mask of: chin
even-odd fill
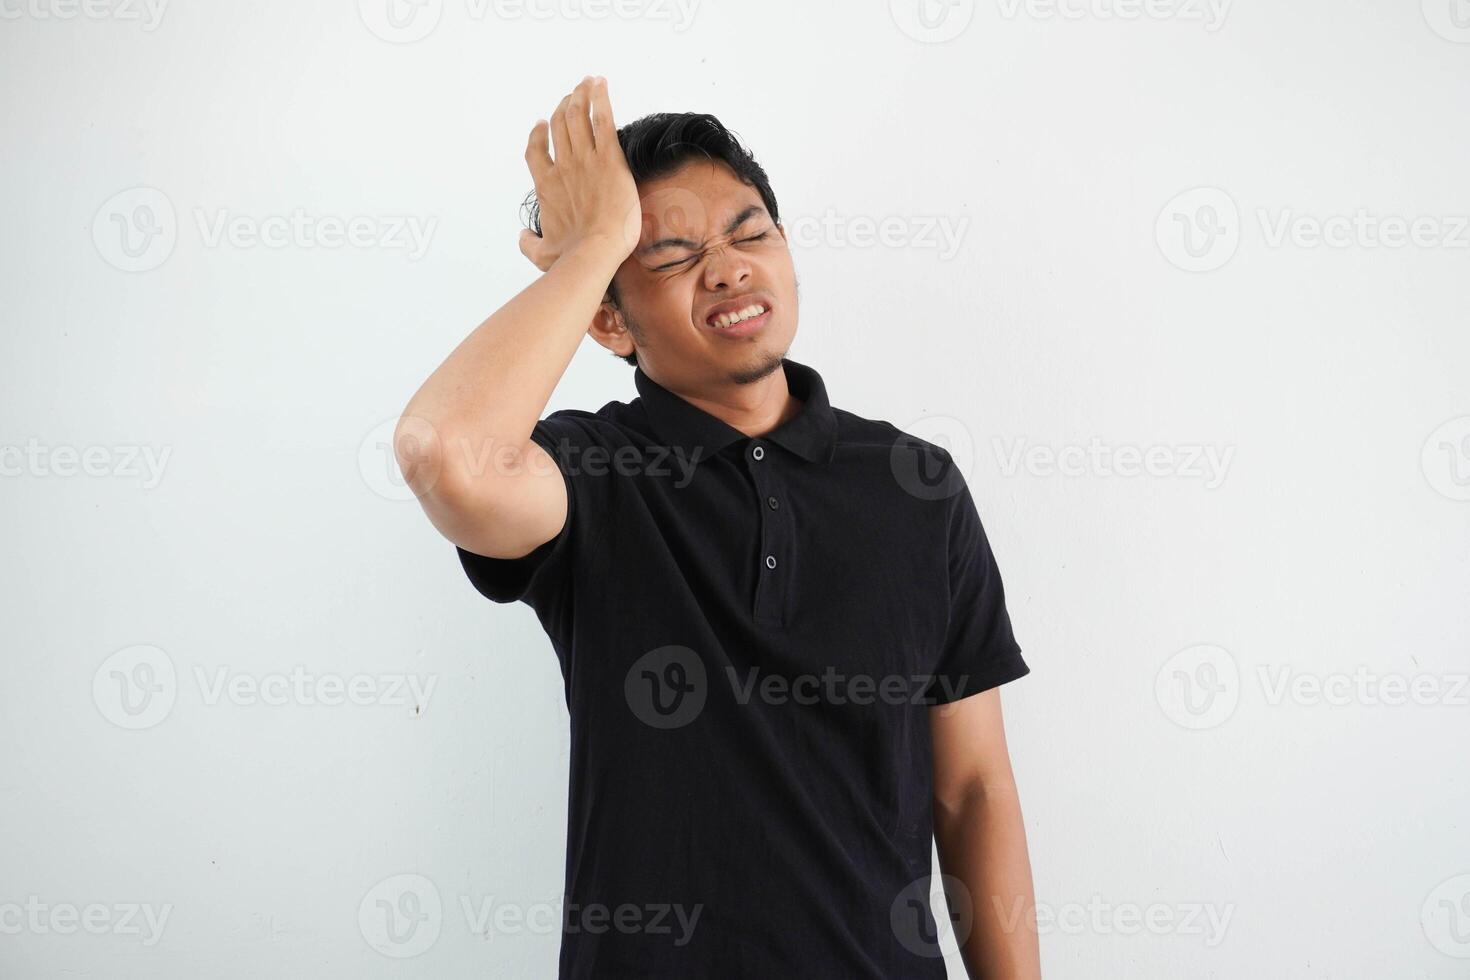
[[[778,370],[785,355],[785,348],[773,348],[769,345],[763,345],[760,349],[749,353],[742,365],[731,372],[731,380],[739,384],[749,384],[762,380]]]

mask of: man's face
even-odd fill
[[[634,339],[639,364],[647,375],[665,386],[688,388],[755,381],[775,370],[794,338],[797,324],[796,280],[784,230],[771,220],[756,190],[740,181],[723,163],[697,159],[666,176],[639,185],[643,224],[638,246],[618,270],[616,280],[621,315],[631,334],[601,330],[602,317],[593,334],[598,341],[621,355],[632,351]],[[768,313],[724,328],[710,324],[710,314],[733,304],[735,308],[763,305]]]

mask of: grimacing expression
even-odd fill
[[[619,305],[604,304],[593,327],[594,339],[620,356],[633,352],[636,339],[639,364],[650,377],[687,384],[720,383],[735,379],[753,380],[774,369],[791,345],[797,326],[796,278],[784,228],[773,222],[755,188],[742,182],[727,166],[716,161],[692,160],[668,175],[639,185],[643,221],[638,245],[615,274]],[[748,300],[767,306],[770,313],[730,332],[708,325],[710,312],[722,304]]]

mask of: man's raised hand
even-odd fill
[[[520,250],[544,273],[563,255],[584,244],[599,242],[627,256],[637,244],[642,223],[637,189],[618,139],[604,77],[586,76],[556,107],[549,122],[539,119],[530,134],[525,156],[534,181],[542,235],[525,228],[520,235]]]

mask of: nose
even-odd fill
[[[711,249],[705,264],[704,275],[704,287],[711,291],[716,291],[740,286],[750,279],[751,273],[750,263],[747,257],[737,250],[724,246]]]

